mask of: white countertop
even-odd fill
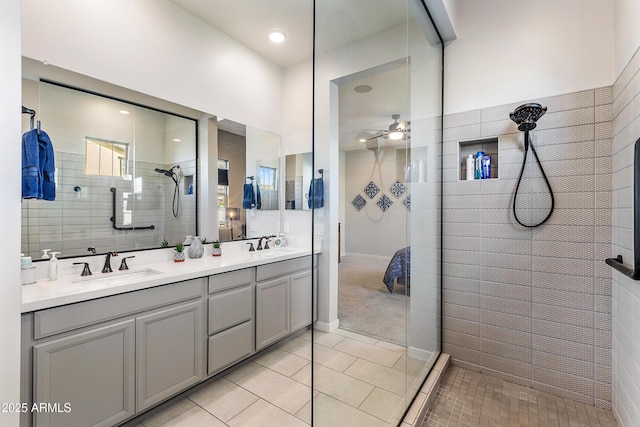
[[[205,254],[202,258],[186,259],[183,263],[166,260],[169,249],[155,252],[162,261],[156,262],[148,262],[138,266],[130,265],[129,274],[115,269],[113,273],[94,272],[93,276],[80,277],[80,267],[77,274],[61,276],[56,280],[40,279],[34,284],[22,286],[22,304],[21,309],[23,313],[134,291],[152,287],[260,265],[310,255],[311,249],[302,249],[286,247],[253,252],[243,251],[230,251],[218,257]]]

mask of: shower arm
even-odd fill
[[[635,142],[634,153],[634,167],[633,190],[634,207],[633,208],[633,230],[634,236],[633,241],[634,245],[633,252],[633,259],[634,265],[630,266],[624,263],[622,255],[618,255],[614,258],[608,258],[604,261],[610,266],[633,280],[640,280],[640,150],[639,146],[640,142],[640,138]]]

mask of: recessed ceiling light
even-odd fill
[[[283,31],[279,30],[274,30],[269,33],[269,38],[273,43],[277,43],[278,44],[284,42],[286,38],[286,34]]]
[[[120,113],[124,115],[126,115],[130,114],[130,112],[126,110],[119,110]]]
[[[358,93],[366,93],[371,91],[372,89],[373,88],[369,85],[368,85],[362,84],[364,85],[359,85],[355,87],[354,86],[354,91]]]
[[[181,139],[177,138],[172,139],[173,142],[181,142]]]

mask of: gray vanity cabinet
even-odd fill
[[[249,268],[240,270],[209,276],[208,318],[208,375],[212,375],[255,353],[254,338],[254,314],[255,310],[254,295],[254,268]]]
[[[135,411],[135,341],[134,320],[128,320],[40,344],[34,346],[34,404],[51,403],[59,405],[52,410],[34,411],[34,425],[39,427],[68,426],[112,426],[134,415]]]
[[[298,330],[308,326],[312,323],[312,284],[311,257],[309,256],[263,265],[256,267],[256,350],[259,350],[285,337]]]
[[[206,278],[199,278],[137,291],[41,310],[23,315],[22,397],[29,406],[49,403],[47,410],[25,413],[21,420],[23,426],[113,426],[203,380],[205,376],[204,346],[206,341],[204,298],[206,291]]]
[[[312,322],[313,315],[312,310],[312,272],[310,270],[290,275],[290,331],[294,332],[302,328],[309,326]]]
[[[290,299],[290,281],[288,276],[257,283],[256,288],[256,316],[257,320],[256,329],[256,349],[259,350],[289,335],[290,329],[290,313],[289,309]]]
[[[204,377],[205,369],[204,365],[203,316],[203,303],[199,300],[140,316],[136,318],[136,405],[138,413],[201,381]]]

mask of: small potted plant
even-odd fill
[[[214,240],[212,243],[212,255],[215,256],[221,256],[222,254],[221,246],[221,242],[218,240]]]
[[[184,262],[185,260],[184,246],[183,243],[178,242],[175,246],[174,251],[174,261],[177,262]]]
[[[160,242],[160,247],[163,248],[168,248],[169,246],[169,242],[166,240],[164,240]]]

